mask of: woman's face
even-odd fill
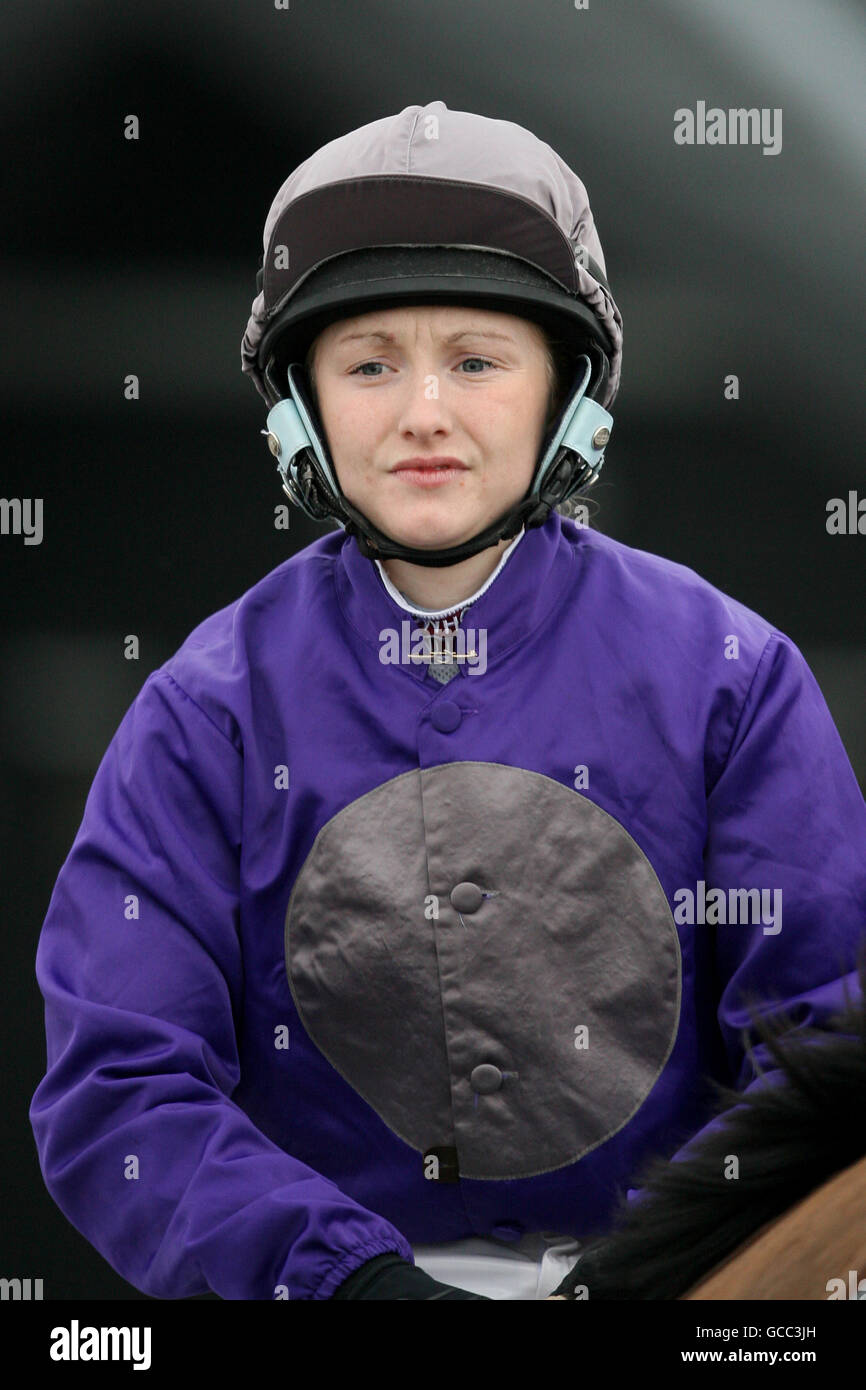
[[[534,323],[509,314],[460,306],[406,307],[368,313],[330,325],[317,337],[312,365],[321,418],[340,484],[347,499],[385,533],[410,546],[436,548],[453,546],[472,537],[525,495],[533,475],[544,431],[551,381],[545,337]],[[399,468],[404,459],[456,459],[460,467],[419,473]]]

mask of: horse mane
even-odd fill
[[[589,1238],[575,1266],[555,1292],[571,1299],[577,1286],[584,1286],[590,1299],[668,1300],[678,1298],[763,1227],[833,1176],[866,1155],[866,953],[863,949],[858,968],[861,1000],[853,1006],[846,995],[846,1008],[832,1020],[831,1030],[798,1026],[787,1012],[762,1017],[754,1001],[747,1004],[754,1031],[763,1040],[782,1073],[745,1093],[712,1081],[718,1093],[715,1113],[725,1118],[717,1130],[695,1141],[677,1161],[655,1155],[629,1184],[641,1191],[634,1201],[621,1192],[607,1229]],[[737,1155],[739,1176],[724,1176],[730,1155]],[[753,1058],[746,1029],[743,1044]]]

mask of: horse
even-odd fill
[[[777,1075],[743,1093],[714,1081],[720,1126],[696,1139],[676,1161],[656,1153],[638,1173],[634,1199],[621,1192],[606,1230],[591,1233],[573,1269],[550,1297],[554,1299],[651,1300],[729,1300],[866,1298],[866,1237],[866,948],[858,966],[860,998],[835,1017],[827,1029],[798,1026],[787,1012],[763,1016],[753,1000],[747,1004],[753,1027],[780,1069]],[[745,1028],[742,1036],[757,1076],[761,1076]]]

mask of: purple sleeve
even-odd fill
[[[225,1299],[279,1298],[325,1299],[367,1259],[391,1251],[411,1261],[411,1247],[390,1223],[343,1194],[336,1185],[271,1142],[231,1098],[241,1076],[234,1020],[241,1015],[243,970],[239,926],[239,873],[243,758],[234,744],[162,669],[152,674],[122,721],[96,774],[74,844],[58,876],[40,939],[35,969],[44,1000],[48,1068],[31,1101],[30,1116],[46,1187],[63,1213],[124,1279],[149,1296],[178,1299],[212,1290]]]
[[[861,998],[855,965],[866,940],[866,803],[819,686],[801,653],[786,636],[774,632],[766,643],[741,712],[723,771],[707,797],[708,826],[704,857],[706,891],[740,889],[769,889],[761,905],[769,909],[757,924],[697,922],[686,930],[714,933],[719,1025],[729,1066],[728,1084],[741,1091],[780,1080],[781,1074],[765,1043],[754,1044],[754,1032],[748,1034],[758,1073],[742,1043],[742,1030],[750,1025],[742,994],[753,997],[764,1014],[789,1011],[799,1027],[831,1028],[833,1016]],[[724,1122],[716,1116],[672,1157],[687,1158],[691,1145]]]

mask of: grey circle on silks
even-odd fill
[[[284,921],[287,978],[302,1024],[323,1055],[404,1142],[423,1153],[435,1145],[456,1147],[461,1178],[500,1180],[535,1176],[573,1163],[621,1129],[645,1101],[672,1051],[679,1024],[682,968],[678,935],[667,897],[647,857],[620,823],[588,798],[545,775],[504,764],[466,761],[410,770],[382,784],[343,808],[321,828],[294,884]],[[449,895],[468,884],[479,887],[484,901],[470,916],[456,911]],[[488,1075],[488,1068],[502,1072],[502,1085],[480,1095],[470,1078]]]

